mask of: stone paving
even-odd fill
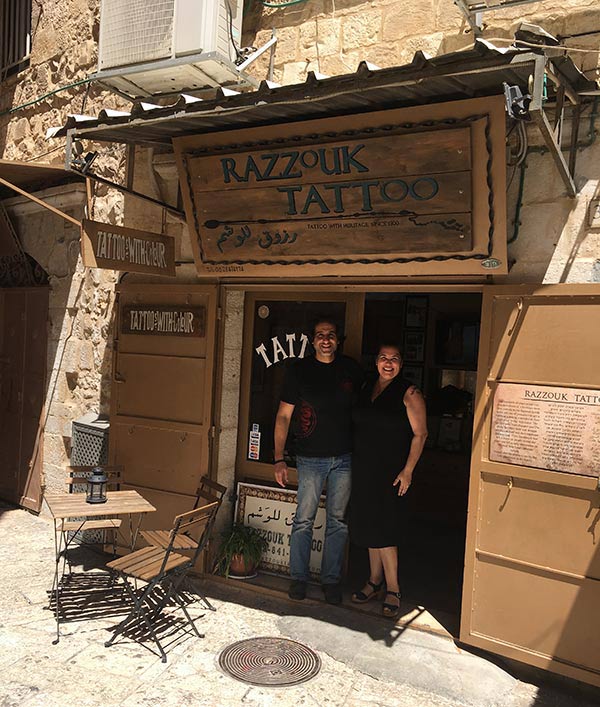
[[[0,707],[26,706],[123,707],[187,707],[243,705],[250,707],[450,707],[588,707],[599,704],[600,693],[567,681],[554,681],[538,686],[522,681],[498,664],[462,650],[447,638],[409,629],[397,629],[387,622],[316,602],[302,604],[250,591],[242,586],[207,580],[198,583],[198,588],[209,596],[217,611],[207,611],[199,601],[191,605],[204,639],[176,630],[168,639],[168,662],[164,665],[149,643],[142,645],[122,637],[110,648],[103,647],[110,628],[120,620],[106,594],[91,585],[105,581],[91,569],[105,558],[92,552],[80,555],[74,582],[83,576],[93,589],[73,603],[65,596],[71,620],[62,625],[59,645],[53,645],[55,626],[53,611],[46,609],[52,579],[54,551],[51,520],[0,504],[0,558],[4,571],[0,577]],[[297,687],[264,688],[247,685],[224,674],[217,663],[221,650],[234,641],[259,636],[284,636],[306,643],[319,653],[323,665],[318,677]]]

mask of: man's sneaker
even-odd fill
[[[289,586],[288,593],[289,598],[295,600],[304,600],[306,596],[306,582],[299,580],[292,580]]]
[[[323,584],[322,589],[325,596],[325,599],[328,604],[337,605],[342,604],[342,592],[341,585],[338,583],[334,584]]]

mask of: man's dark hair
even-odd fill
[[[324,315],[313,318],[311,325],[311,332],[314,339],[315,330],[317,325],[323,323],[328,323],[332,325],[335,329],[338,339],[342,339],[342,330],[335,317]]]

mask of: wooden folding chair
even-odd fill
[[[187,622],[198,637],[204,637],[198,631],[186,608],[186,602],[181,590],[187,574],[193,567],[200,554],[205,547],[211,532],[220,503],[216,499],[191,511],[176,516],[167,547],[149,546],[107,563],[107,567],[123,580],[123,586],[133,604],[131,612],[115,629],[111,638],[104,645],[108,647],[113,644],[117,637],[129,628],[134,628],[137,621],[142,620],[160,653],[163,663],[168,659],[152,623],[158,623],[164,608],[173,600],[181,609]],[[193,538],[197,538],[193,543],[193,551],[189,556],[176,552],[177,539],[182,537],[191,542]],[[139,580],[147,583],[143,589],[136,590]]]
[[[226,487],[204,476],[200,479],[200,485],[196,492],[196,497],[193,509],[197,508],[202,504],[217,502],[220,507],[224,494],[228,491]],[[140,534],[149,544],[159,547],[166,548],[171,540],[171,529],[161,529],[157,530],[142,530]],[[194,540],[180,532],[173,540],[173,547],[178,550],[193,549],[196,547]]]
[[[199,507],[201,503],[208,503],[217,502],[220,506],[227,489],[226,487],[210,479],[206,476],[203,476],[200,481],[200,486],[197,488],[194,509]],[[150,544],[158,547],[167,548],[171,539],[171,529],[167,530],[141,530],[142,537]],[[193,539],[183,533],[178,533],[173,540],[173,547],[177,550],[190,550],[195,548],[195,543]],[[216,609],[211,603],[206,596],[199,591],[195,586],[193,592],[197,594],[209,610],[216,611]],[[210,537],[207,541],[207,546],[210,539]]]

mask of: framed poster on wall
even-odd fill
[[[404,378],[405,378],[415,385],[421,390],[423,386],[423,367],[410,365],[405,365],[402,369],[402,374]]]
[[[424,360],[425,334],[423,331],[406,331],[404,341],[404,361],[411,361],[420,362]]]
[[[405,319],[406,327],[411,328],[417,328],[424,329],[426,324],[428,301],[428,296],[408,296],[406,299],[406,317]]]

